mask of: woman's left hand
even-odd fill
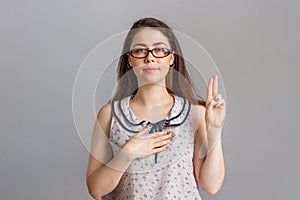
[[[206,101],[206,111],[205,115],[206,125],[207,127],[211,127],[222,128],[223,123],[225,116],[225,101],[222,97],[218,92],[218,76],[216,75],[212,77],[211,77],[208,84],[207,94]]]

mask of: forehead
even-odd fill
[[[150,28],[144,28],[138,32],[133,38],[132,42],[131,43],[131,47],[132,47],[137,44],[144,44],[148,47],[151,47],[153,44],[158,43],[165,43],[168,47],[170,46],[169,43],[168,38],[160,31],[156,29]]]

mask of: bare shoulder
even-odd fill
[[[97,118],[100,119],[111,118],[112,108],[111,104],[110,102],[102,106],[98,112]]]
[[[205,123],[205,117],[206,107],[203,105],[196,104],[192,104],[192,117],[194,130],[199,130],[200,126],[203,126],[203,123]]]
[[[195,114],[195,116],[198,115],[198,116],[201,115],[203,116],[205,114],[206,108],[204,105],[196,104],[192,104],[193,117]]]
[[[98,112],[97,116],[97,120],[99,124],[106,134],[106,135],[110,133],[109,132],[112,116],[112,107],[110,102],[102,106]]]

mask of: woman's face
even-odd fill
[[[167,56],[162,58],[158,58],[154,57],[152,53],[149,51],[147,57],[143,58],[135,58],[129,54],[128,60],[131,67],[133,67],[134,72],[137,77],[139,85],[140,86],[144,84],[151,83],[156,83],[165,85],[165,78],[169,70],[170,66],[174,61],[174,56],[172,53]],[[135,49],[146,49],[151,50],[155,48],[165,48],[170,49],[170,45],[168,40],[166,36],[158,30],[151,28],[145,28],[138,32],[134,37],[130,46],[130,50]]]

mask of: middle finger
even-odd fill
[[[213,79],[213,91],[212,96],[215,97],[218,93],[218,75],[215,75]]]

